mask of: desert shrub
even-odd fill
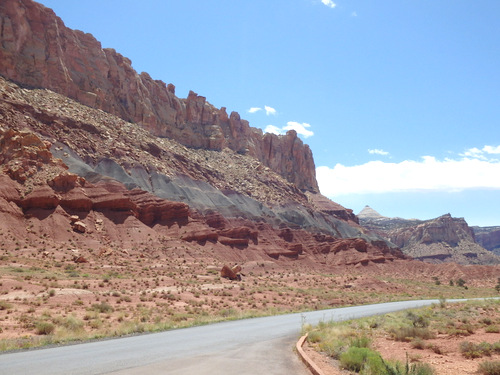
[[[500,375],[500,361],[487,361],[480,363],[479,368],[478,370],[480,374],[487,375]]]
[[[62,323],[63,326],[70,331],[74,332],[82,330],[84,325],[82,320],[73,315],[69,315],[71,316],[66,317]]]
[[[53,323],[45,321],[40,321],[35,324],[36,333],[39,335],[48,335],[52,334],[55,330],[55,326]]]
[[[492,349],[495,353],[500,354],[500,341],[498,341],[492,344]]]
[[[434,369],[430,365],[422,363],[413,364],[409,364],[407,360],[406,366],[398,363],[396,365],[392,366],[384,362],[385,368],[385,372],[382,374],[389,375],[434,375],[435,373]]]
[[[311,343],[317,343],[322,341],[322,336],[320,332],[315,330],[308,333],[307,341]]]
[[[394,340],[398,341],[409,342],[416,338],[425,339],[423,340],[434,338],[434,334],[427,328],[411,327],[405,326],[407,327],[403,327],[393,328],[390,332]]]
[[[0,300],[0,310],[8,310],[12,309],[12,304],[11,304],[7,302],[2,300],[1,302]]]
[[[92,309],[101,313],[109,313],[114,311],[113,307],[109,304],[105,302],[101,302],[101,303],[92,305]]]
[[[341,367],[350,371],[361,372],[362,370],[366,373],[375,374],[381,374],[383,373],[377,370],[382,370],[383,366],[383,361],[378,353],[370,349],[366,348],[350,347],[348,350],[340,355],[339,359]]]
[[[460,343],[459,348],[462,356],[468,359],[479,358],[485,356],[490,356],[493,349],[493,347],[491,344],[484,342],[477,344],[468,341],[464,341]]]
[[[361,348],[369,348],[371,343],[371,339],[365,335],[361,335],[363,336],[356,337],[352,339],[351,338],[350,346]]]
[[[467,331],[469,333],[467,334],[471,334],[475,333],[475,328],[472,324],[466,323],[468,324],[464,324],[461,328]]]
[[[224,309],[219,311],[219,315],[225,318],[235,316],[237,315],[237,311],[235,309],[231,308],[227,309]]]
[[[485,332],[488,333],[500,333],[500,329],[499,326],[495,325],[490,325],[485,328]]]
[[[491,320],[492,319],[487,317],[482,319],[481,318],[480,322],[486,325],[490,325],[494,322]]]
[[[411,346],[412,348],[422,350],[426,348],[426,345],[424,341],[420,338],[416,338],[411,341]]]
[[[439,346],[435,345],[432,345],[432,344],[427,347],[432,350],[435,353],[441,355],[443,354],[443,352]]]
[[[335,359],[339,359],[340,355],[347,350],[348,345],[344,341],[340,340],[330,340],[322,342],[318,343],[318,348],[329,356]]]
[[[429,320],[424,317],[421,315],[416,314],[412,312],[408,312],[407,315],[408,319],[412,322],[413,327],[420,328],[427,328],[429,325]]]

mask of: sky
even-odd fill
[[[469,225],[491,226],[500,224],[500,0],[218,0],[214,1],[198,0],[88,0],[84,1],[38,0],[62,18],[66,26],[93,34],[102,44],[131,59],[134,69],[176,86],[176,95],[185,98],[191,89],[217,107],[237,112],[254,127],[280,134],[294,128],[313,152],[319,186],[323,194],[357,213],[366,205],[389,217],[431,219],[447,213],[465,218]]]

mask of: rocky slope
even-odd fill
[[[384,217],[371,208],[367,206],[358,215],[361,225],[370,230],[382,236],[401,248],[404,253],[416,259],[435,263],[448,262],[455,262],[461,264],[500,264],[500,258],[477,243],[474,232],[463,218],[454,218],[447,214],[434,219],[425,221],[413,219],[392,218]]]
[[[1,182],[0,207],[3,250],[19,248],[31,249],[40,256],[55,254],[67,244],[86,260],[108,251],[165,256],[172,247],[187,248],[195,255],[213,251],[212,256],[223,262],[249,260],[300,261],[305,264],[353,265],[385,262],[403,257],[401,253],[376,237],[363,234],[352,212],[316,193],[302,191],[251,156],[239,154],[227,148],[221,151],[188,148],[173,140],[156,137],[143,128],[102,111],[93,109],[48,90],[21,88],[1,77],[0,82],[0,147]]]
[[[52,10],[30,0],[5,0],[0,3],[0,74],[18,83],[32,87],[47,88],[93,108],[99,109],[118,116],[126,121],[139,124],[156,136],[169,138],[189,147],[221,151],[228,148],[240,154],[252,156],[303,191],[318,192],[313,157],[310,149],[291,131],[281,137],[253,128],[235,112],[227,113],[226,108],[217,109],[202,97],[191,91],[186,99],[175,97],[175,86],[151,78],[147,73],[138,74],[132,67],[130,60],[111,49],[103,49],[101,45],[92,35],[66,28],[62,20],[55,15]]]

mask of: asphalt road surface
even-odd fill
[[[210,325],[80,344],[19,352],[0,354],[0,374],[11,375],[24,374],[49,375],[64,374],[162,374],[185,375],[252,375],[256,374],[277,375],[311,375],[293,351],[303,323],[316,324],[320,321],[337,321],[358,318],[439,303],[439,300],[420,300],[360,306],[226,322]]]

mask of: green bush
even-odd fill
[[[350,346],[361,348],[369,348],[371,343],[371,339],[368,337],[364,335],[357,337],[351,339]]]
[[[370,349],[366,348],[350,347],[348,350],[340,355],[339,359],[341,367],[350,371],[359,372],[363,371],[363,373],[370,374],[382,374],[383,361],[378,353]]]
[[[500,341],[498,341],[492,344],[492,349],[495,353],[499,354],[500,352]]]
[[[491,352],[495,349],[491,344],[484,342],[477,344],[468,341],[464,341],[460,343],[459,348],[462,356],[468,359],[479,358],[485,356],[491,356]]]
[[[500,375],[500,361],[485,361],[480,364],[478,370],[480,374],[487,375]]]

